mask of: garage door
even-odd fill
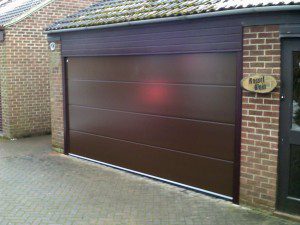
[[[69,57],[67,68],[69,131],[69,149],[70,153],[176,182],[195,187],[230,197],[233,195],[233,176],[235,128],[236,70],[236,53],[202,53],[200,54],[183,54],[140,56],[79,57]]]

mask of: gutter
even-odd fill
[[[212,12],[196,14],[194,15],[189,15],[173,17],[160,18],[143,20],[137,21],[126,22],[110,24],[93,26],[86,27],[70,28],[55,30],[44,31],[45,34],[64,33],[69,32],[101,29],[129,26],[134,25],[139,25],[159,23],[164,22],[179,21],[193,19],[206,18],[224,16],[229,16],[245,14],[258,13],[272,12],[285,11],[300,11],[300,5],[285,5],[283,6],[269,6],[259,7],[247,8],[228,10]]]

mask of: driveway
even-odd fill
[[[125,224],[136,225],[150,224],[157,225],[191,225],[212,224],[231,225],[235,224],[248,225],[267,224],[271,225],[288,224],[297,224],[276,217],[236,206],[228,202],[152,180],[103,166],[55,153],[51,151],[49,135],[41,137],[27,138],[14,141],[1,140],[0,145],[0,225],[11,224],[39,224],[43,225],[50,224],[81,224],[85,225],[96,224],[121,225]]]

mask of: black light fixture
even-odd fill
[[[4,42],[4,36],[5,38],[4,32],[4,28],[0,26],[0,42]]]

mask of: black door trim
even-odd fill
[[[277,194],[276,209],[283,212],[290,213],[299,213],[300,209],[296,210],[299,205],[298,201],[288,196],[289,170],[290,170],[289,166],[290,157],[288,153],[290,152],[289,147],[292,144],[300,144],[299,140],[296,137],[295,132],[290,131],[291,119],[290,121],[291,105],[291,99],[293,87],[293,77],[291,76],[293,65],[292,67],[292,63],[291,53],[294,51],[300,51],[300,38],[285,38],[281,40],[281,94],[280,111],[279,138],[278,169]]]
[[[68,91],[67,72],[68,74],[67,65],[67,57],[62,57],[62,76],[63,96],[63,107],[64,125],[64,154],[68,155],[69,153],[69,117],[68,98]]]
[[[235,152],[234,163],[234,170],[233,183],[234,181],[233,188],[233,203],[238,204],[239,204],[240,184],[240,171],[241,149],[241,135],[242,113],[242,90],[240,82],[242,80],[243,74],[243,52],[241,52],[243,51],[237,52],[237,59],[236,64],[237,62],[236,79],[236,107],[235,138],[235,147],[234,154]]]

